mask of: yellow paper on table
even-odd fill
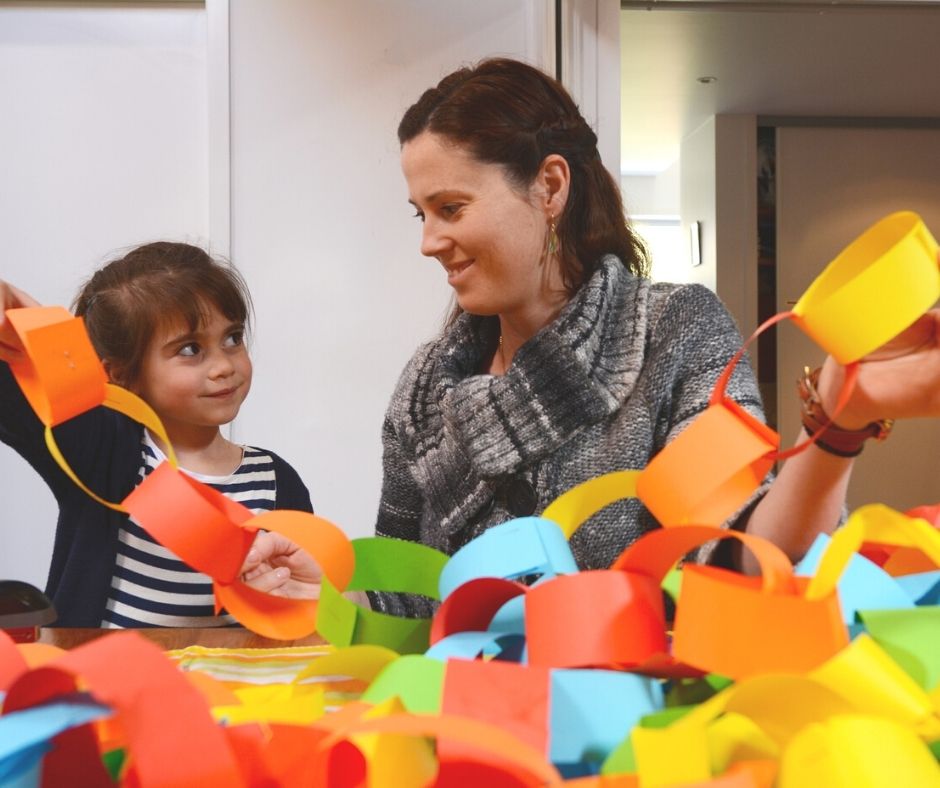
[[[808,786],[825,786],[829,788],[881,788],[885,786],[936,788],[940,785],[940,768],[926,745],[910,730],[890,720],[858,715],[839,715],[807,726],[796,735],[781,757],[778,788],[804,788]]]
[[[437,761],[432,746],[427,739],[395,733],[362,733],[349,737],[365,757],[368,767],[368,788],[397,788],[404,785],[429,785],[437,773]],[[379,703],[362,714],[362,719],[374,719],[404,712],[404,706],[396,696]]]
[[[240,688],[234,692],[242,703],[233,705],[217,706],[212,708],[213,717],[218,721],[225,721],[229,726],[254,722],[291,724],[296,725],[309,725],[322,717],[325,712],[324,689],[321,685],[303,686],[279,685]]]
[[[658,728],[635,727],[631,733],[631,737],[640,785],[644,788],[655,788],[679,785],[684,783],[703,782],[711,778],[710,759],[705,728],[695,723]]]
[[[842,364],[854,362],[876,349],[909,326],[940,298],[940,271],[937,260],[938,244],[917,214],[908,210],[888,215],[867,230],[841,252],[803,294],[793,309],[794,319],[802,330]]]
[[[813,679],[835,691],[854,704],[861,713],[877,715],[916,729],[931,738],[940,738],[940,720],[935,715],[930,697],[869,635],[863,633],[857,637],[842,651],[809,674]]]

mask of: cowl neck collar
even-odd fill
[[[518,349],[509,368],[502,377],[479,373],[498,343],[499,318],[462,314],[436,345],[433,374],[420,410],[424,416],[412,424],[424,445],[437,448],[418,458],[419,472],[432,492],[431,502],[447,532],[460,527],[471,507],[474,511],[491,495],[496,479],[519,472],[551,454],[581,428],[599,422],[616,411],[633,390],[642,364],[646,331],[648,282],[633,275],[612,255],[603,259],[591,278],[565,306],[556,319]],[[438,431],[438,435],[420,435],[422,424]]]

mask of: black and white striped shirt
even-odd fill
[[[206,627],[230,625],[236,623],[230,615],[215,616],[211,578],[191,568],[155,540],[131,518],[127,518],[121,528],[116,559],[109,596],[101,626],[107,628],[152,627]],[[257,514],[275,509],[276,479],[273,459],[266,452],[246,446],[239,466],[228,477],[212,476],[186,471],[187,475],[213,488]],[[167,458],[145,430],[142,445],[142,463],[139,474],[140,482]]]

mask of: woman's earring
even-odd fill
[[[549,255],[553,255],[557,252],[558,246],[558,236],[557,234],[554,216],[550,216],[549,224],[548,245],[548,251]]]

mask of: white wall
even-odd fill
[[[683,235],[689,237],[689,223],[696,221],[700,222],[701,234],[701,265],[688,268],[688,276],[680,281],[703,284],[714,291],[716,287],[716,219],[717,215],[716,194],[716,160],[715,156],[716,126],[713,116],[681,141],[680,150],[680,211]]]
[[[0,277],[18,284],[45,303],[68,305],[82,279],[122,247],[163,237],[205,243],[208,239],[208,188],[206,100],[206,13],[200,6],[147,7],[81,7],[25,5],[0,7],[0,236],[3,243]],[[17,578],[44,587],[57,510],[51,495],[29,467],[10,450],[0,444],[0,578]]]
[[[234,426],[235,438],[268,446],[293,463],[309,485],[316,510],[354,536],[372,534],[381,481],[380,432],[384,411],[401,369],[418,344],[434,336],[441,324],[451,295],[441,268],[419,254],[420,230],[400,172],[396,127],[404,110],[426,89],[457,67],[488,54],[510,54],[535,62],[554,60],[545,50],[539,2],[484,0],[458,6],[427,0],[400,2],[312,3],[307,0],[282,0],[278,3],[236,2],[231,5],[233,258],[249,279],[257,310],[256,375],[253,391]]]

